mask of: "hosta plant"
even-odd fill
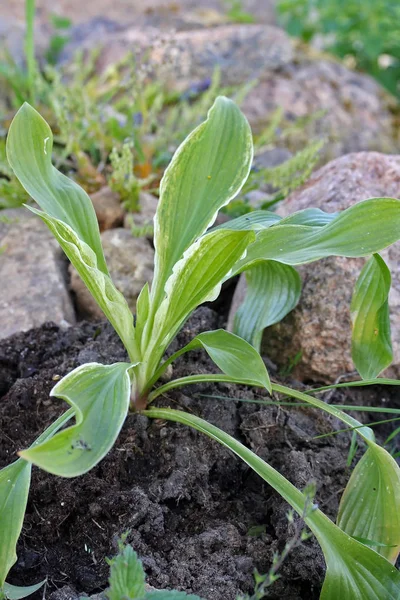
[[[391,361],[387,301],[390,276],[378,252],[400,238],[400,200],[385,198],[366,200],[337,215],[311,209],[299,212],[283,220],[269,211],[257,211],[212,229],[218,211],[239,193],[249,173],[253,154],[251,130],[244,116],[233,102],[220,96],[210,110],[206,121],[197,127],[180,146],[165,173],[160,186],[160,199],[154,224],[155,270],[151,289],[146,283],[138,299],[135,321],[122,294],[114,286],[104,258],[95,212],[87,193],[52,166],[52,133],[45,120],[27,103],[19,110],[10,128],[7,145],[8,160],[17,178],[41,209],[28,207],[46,223],[124,344],[128,357],[127,362],[110,365],[91,363],[78,367],[56,384],[50,395],[65,400],[72,407],[11,465],[0,471],[0,591],[11,599],[31,592],[6,585],[5,580],[16,558],[16,546],[26,506],[32,463],[58,476],[72,477],[86,473],[106,455],[113,445],[129,411],[141,411],[149,417],[170,420],[194,427],[232,450],[282,495],[300,515],[304,514],[306,497],[279,473],[230,436],[198,417],[168,408],[153,408],[152,400],[173,388],[203,381],[241,383],[283,393],[327,411],[358,432],[368,449],[355,469],[341,501],[337,526],[317,509],[303,518],[322,546],[328,569],[320,598],[329,599],[399,598],[400,594],[400,575],[393,565],[400,547],[400,484],[399,469],[389,454],[374,442],[372,432],[347,414],[308,395],[271,382],[257,348],[261,329],[278,320],[296,305],[300,291],[300,279],[293,266],[329,256],[372,256],[361,276],[352,305],[354,328],[354,358],[362,376],[372,379]],[[195,307],[218,296],[223,281],[243,271],[249,272],[249,295],[236,320],[241,336],[221,330],[199,334],[186,346],[165,360],[165,352]],[[159,385],[160,378],[175,359],[193,349],[204,349],[222,373],[218,374],[193,375]],[[70,418],[76,419],[72,426],[64,427]]]

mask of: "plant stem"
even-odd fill
[[[29,102],[33,105],[35,102],[35,85],[36,63],[35,59],[34,36],[35,0],[26,0],[25,7],[26,31],[24,49],[27,68],[28,94]]]
[[[179,378],[171,381],[163,385],[156,389],[149,395],[148,399],[148,403],[150,403],[156,398],[162,394],[172,389],[179,387],[185,386],[191,384],[201,383],[216,382],[224,382],[233,383],[234,381],[231,377],[221,374],[208,374],[206,375],[196,375]]]

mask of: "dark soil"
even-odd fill
[[[281,550],[294,531],[286,517],[288,507],[277,494],[237,458],[208,438],[186,427],[130,415],[112,452],[87,475],[73,480],[57,478],[35,468],[25,522],[18,549],[18,560],[8,580],[16,584],[30,584],[48,576],[47,598],[58,598],[54,591],[68,585],[79,593],[103,591],[107,584],[108,568],[104,558],[115,554],[117,537],[129,530],[128,540],[143,560],[150,584],[158,588],[174,588],[198,594],[208,600],[235,600],[237,594],[252,591],[254,569],[264,572],[269,569],[274,552]],[[224,385],[193,386],[161,400],[160,404],[178,406],[201,416],[238,438],[269,462],[301,489],[313,479],[318,483],[317,501],[323,510],[334,518],[340,496],[350,474],[346,464],[349,434],[312,440],[316,436],[342,427],[314,409],[286,409],[208,398],[200,394],[221,395],[231,398],[257,398],[259,390]],[[110,363],[126,359],[124,349],[108,324],[85,324],[64,330],[50,324],[0,342],[0,467],[8,464],[15,456],[15,452],[31,443],[66,407],[60,400],[49,398],[49,392],[57,379],[85,362]],[[292,553],[281,569],[281,578],[271,589],[270,598],[317,599],[324,574],[323,556],[315,540],[311,539]],[[198,332],[220,327],[219,317],[206,307],[196,312],[180,335],[177,344],[184,345]],[[203,353],[192,353],[181,358],[174,369],[174,377],[216,370]]]

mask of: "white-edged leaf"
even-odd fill
[[[29,208],[34,212],[45,222],[55,237],[70,261],[76,268],[82,280],[105,315],[116,331],[132,358],[138,358],[137,353],[132,313],[124,297],[114,285],[110,277],[98,268],[97,257],[91,248],[77,236],[71,228],[63,222],[49,216],[44,212]]]
[[[16,586],[6,583],[4,586],[4,590],[7,600],[20,600],[29,596],[40,589],[46,583],[46,579],[36,584],[29,586]]]
[[[152,345],[147,348],[147,354],[161,357],[165,348],[192,311],[204,302],[213,300],[218,296],[222,282],[236,262],[244,253],[247,247],[256,238],[253,231],[239,231],[219,230],[202,237],[189,248],[182,259],[174,266],[173,272],[166,285],[166,297],[155,315],[154,328],[155,336],[152,340]]]
[[[373,379],[383,370],[390,365],[393,357],[390,332],[390,321],[388,299],[391,282],[390,272],[384,261],[379,255],[375,254],[364,266],[357,281],[350,308],[352,323],[352,359],[358,371],[363,379]]]
[[[389,198],[377,198],[363,201],[341,212],[338,216],[325,226],[315,226],[284,224],[278,223],[266,230],[258,232],[256,241],[249,247],[245,258],[236,265],[232,274],[239,273],[252,265],[263,260],[275,260],[292,266],[311,262],[329,256],[361,257],[377,252],[397,241],[400,237],[400,200]]]
[[[367,450],[355,467],[341,499],[337,521],[338,526],[351,536],[368,540],[372,543],[372,548],[391,562],[395,563],[400,550],[400,469],[396,462],[386,450],[376,444],[369,442]]]
[[[125,300],[113,284],[108,272],[101,243],[97,219],[91,200],[83,189],[56,169],[51,162],[53,139],[51,129],[43,118],[26,102],[15,116],[10,126],[7,142],[7,157],[16,176],[26,190],[43,210],[29,209],[39,215],[53,233],[95,300],[116,330],[128,351],[132,360],[139,359],[134,337],[133,317]]]
[[[37,111],[26,102],[16,114],[10,126],[7,141],[7,158],[16,176],[28,193],[49,216],[66,224],[75,232],[77,236],[91,248],[97,257],[97,266],[104,274],[108,273],[101,244],[98,223],[92,203],[89,197],[83,189],[56,169],[51,162],[52,155],[53,137],[50,127]]]
[[[230,377],[237,383],[241,383],[254,386],[264,387],[271,392],[271,385],[268,372],[262,359],[258,352],[246,341],[240,337],[222,329],[206,332],[197,335],[180,353],[181,353],[202,347],[222,372]]]
[[[134,365],[126,363],[118,363],[111,365],[103,365],[96,363],[89,363],[75,369],[56,384],[49,395],[65,400],[75,409],[76,424],[57,433],[51,439],[19,453],[22,458],[53,474],[65,477],[74,477],[87,472],[103,458],[113,446],[127,415],[130,399],[130,380],[129,371]]]
[[[17,543],[22,527],[29,491],[31,472],[31,465],[22,460],[18,460],[0,471],[0,591],[11,568],[17,559],[16,548]]]
[[[237,195],[247,178],[251,167],[253,152],[253,145],[250,127],[246,119],[234,102],[224,97],[218,97],[208,113],[207,120],[198,126],[186,139],[177,150],[161,181],[160,188],[160,197],[154,223],[155,271],[151,295],[153,310],[157,309],[164,296],[164,286],[171,274],[174,266],[182,257],[184,253],[204,232],[215,220],[218,210]]]
[[[245,462],[280,494],[302,517],[319,542],[324,554],[327,570],[320,598],[326,600],[398,600],[400,596],[400,572],[384,558],[374,551],[345,533],[317,508],[311,511],[306,510],[306,496],[271,466],[231,436],[197,416],[177,410],[153,408],[143,412],[148,417],[168,420],[188,425],[207,435],[232,451]]]
[[[250,342],[259,352],[264,329],[282,320],[298,303],[301,292],[301,279],[298,273],[293,267],[274,261],[264,261],[245,271],[247,286],[245,299],[242,305],[238,309],[234,318],[233,332]]]

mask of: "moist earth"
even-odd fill
[[[119,536],[128,531],[128,540],[142,559],[150,584],[157,588],[173,588],[196,594],[207,600],[235,600],[237,595],[252,592],[254,568],[263,573],[269,570],[274,555],[294,533],[296,524],[289,524],[287,517],[288,504],[232,453],[188,427],[130,414],[113,449],[105,459],[85,476],[72,479],[58,478],[34,468],[26,516],[18,548],[18,560],[7,579],[13,584],[28,585],[47,577],[46,599],[57,599],[57,590],[67,585],[81,594],[100,592],[107,587],[108,568],[105,558],[115,555]],[[268,406],[237,401],[263,399],[261,391],[240,386],[202,384],[171,393],[157,404],[189,411],[210,421],[246,444],[301,489],[314,480],[317,484],[316,501],[323,510],[334,519],[340,495],[351,473],[346,464],[350,437],[348,433],[315,439],[320,435],[343,427],[315,409]],[[110,363],[127,360],[124,349],[109,324],[84,323],[64,329],[50,323],[0,342],[0,467],[10,463],[18,450],[28,446],[67,406],[60,400],[48,396],[56,381],[74,368],[87,362]],[[269,598],[317,600],[324,575],[324,560],[316,540],[312,538],[293,551],[280,570],[281,577],[270,589]],[[207,307],[197,310],[182,330],[171,351],[182,346],[200,332],[220,327],[223,319]],[[174,367],[173,378],[196,373],[217,372],[205,353],[193,352],[181,357]],[[335,402],[363,402],[354,389],[348,397],[341,391],[334,398]],[[382,399],[374,394],[362,399],[375,404]],[[41,591],[35,598],[44,598]]]

